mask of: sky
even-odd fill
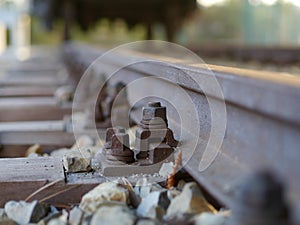
[[[215,4],[221,4],[225,2],[227,0],[197,0],[198,2],[199,3],[204,6],[207,7],[211,6]],[[270,5],[274,4],[277,0],[252,0],[252,2],[261,3],[268,5]],[[284,2],[289,3],[291,3],[295,5],[296,6],[300,7],[300,0],[284,0]]]

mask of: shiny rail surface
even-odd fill
[[[246,173],[261,169],[267,169],[278,175],[284,182],[288,197],[292,206],[292,212],[300,222],[300,163],[300,78],[296,76],[280,74],[269,72],[261,72],[242,69],[200,64],[191,64],[169,58],[162,58],[157,55],[147,55],[136,52],[125,54],[117,54],[103,59],[93,67],[94,73],[107,75],[115,73],[110,82],[123,82],[127,84],[128,100],[133,108],[130,114],[131,119],[139,124],[140,119],[140,105],[152,98],[146,98],[136,104],[136,99],[149,93],[155,93],[161,97],[160,101],[168,107],[169,126],[174,130],[176,138],[183,133],[188,134],[180,140],[183,145],[195,139],[199,140],[191,158],[185,161],[185,169],[207,190],[220,202],[228,207],[233,204],[231,189],[237,179]],[[222,91],[226,107],[226,125],[225,136],[217,156],[209,167],[203,171],[199,171],[199,164],[212,131],[211,111],[208,99],[218,104],[224,100],[215,95],[213,91],[206,93],[189,77],[184,74],[192,73],[204,82],[214,74]],[[89,47],[69,44],[64,47],[64,58],[70,70],[79,79],[91,63],[102,54],[103,50]],[[184,106],[185,96],[176,91],[178,86],[185,91],[194,104],[199,120],[191,117],[192,125],[201,127],[199,135],[191,134],[188,127],[182,127],[178,113],[181,109],[173,106],[162,98],[172,91],[175,101]],[[131,85],[134,81],[141,78],[150,78],[147,82]],[[122,66],[140,58],[140,62],[118,70]],[[188,114],[189,109],[182,109]]]
[[[216,58],[217,57],[225,57],[233,60],[244,61],[256,61],[262,63],[270,63],[284,65],[288,65],[299,64],[300,60],[300,49],[296,47],[264,47],[254,46],[250,47],[234,46],[205,46],[200,47],[192,47],[197,54],[204,56]]]

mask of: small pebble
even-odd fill
[[[215,214],[210,212],[205,212],[195,216],[193,220],[194,221],[194,225],[225,225],[225,224],[228,219],[230,215],[230,212],[228,211],[223,211]]]
[[[98,209],[93,216],[91,220],[90,225],[120,225],[118,224],[127,225],[134,225],[135,223],[136,218],[134,214],[125,206],[127,205],[122,206],[120,205],[116,205],[114,206],[103,206]]]
[[[181,194],[176,197],[172,200],[170,205],[167,211],[166,217],[168,218],[175,217],[179,217],[183,215],[184,214],[196,214],[204,212],[210,212],[214,211],[213,207],[206,201],[200,190],[198,186],[195,182],[190,182],[185,185]]]
[[[35,201],[29,203],[22,201],[18,202],[14,201],[10,201],[5,204],[5,211],[8,217],[13,220],[20,224],[36,223],[45,216],[46,216],[49,210],[49,208]]]
[[[79,206],[84,212],[89,213],[94,213],[99,208],[102,203],[112,201],[116,201],[124,203],[127,203],[129,199],[129,191],[120,184],[113,182],[107,182],[99,185],[83,196],[81,202]]]

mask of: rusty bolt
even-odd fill
[[[112,137],[113,135],[119,133],[123,133],[123,134],[125,133],[125,129],[121,127],[115,127],[113,128],[107,128],[106,133],[106,142],[105,146],[106,148],[110,148],[111,147],[111,143]]]
[[[140,121],[144,124],[149,124],[151,121],[151,124],[155,123],[155,119],[157,123],[162,123],[163,121],[166,125],[167,127],[167,122],[166,107],[163,106],[162,107],[160,102],[149,102],[147,106],[145,107],[143,107],[143,114],[142,121]]]
[[[143,160],[148,159],[148,163],[153,164],[163,160],[169,157],[173,151],[172,147],[176,147],[178,143],[174,138],[172,130],[168,128],[167,118],[166,111],[166,107],[162,106],[160,102],[149,102],[147,106],[143,108],[143,117],[138,129],[136,131],[136,141],[135,150],[138,154],[137,155],[137,160]],[[151,144],[158,145],[154,150],[153,147],[149,148]]]
[[[155,164],[161,162],[166,159],[173,153],[174,153],[174,149],[168,145],[163,143],[161,143],[161,144],[157,146],[153,145],[155,146],[153,150],[149,150],[149,158],[152,164]],[[151,145],[150,148],[152,148]]]
[[[128,134],[120,133],[116,133],[118,134],[114,134],[111,139],[111,149],[107,151],[107,153],[106,154],[108,159],[116,160],[126,162],[134,162],[134,153],[129,147],[129,136]]]
[[[122,155],[125,150],[129,149],[129,135],[127,134],[117,133],[112,136],[111,149],[113,154],[116,155]]]
[[[159,102],[149,102],[148,105],[148,107],[161,107],[161,103]]]

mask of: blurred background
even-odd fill
[[[300,19],[300,0],[142,0],[116,0],[112,1],[104,0],[0,0],[0,52],[10,49],[15,49],[18,59],[25,59],[28,54],[26,48],[30,45],[58,45],[64,41],[70,40],[99,45],[112,46],[132,41],[147,39],[169,40],[194,49],[200,49],[204,47],[229,46],[235,46],[284,47],[295,48],[300,45],[300,27],[298,23]]]

